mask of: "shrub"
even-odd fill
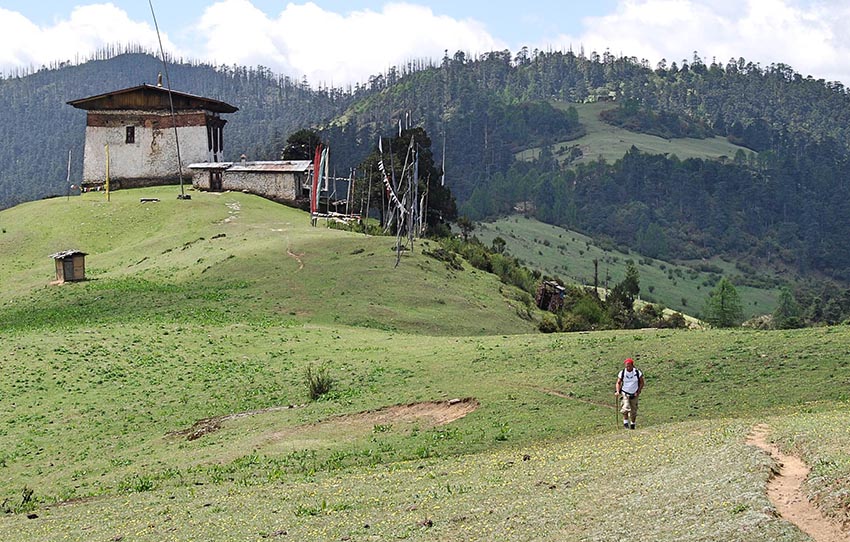
[[[578,319],[585,322],[591,326],[601,324],[606,320],[606,316],[605,312],[597,300],[590,296],[585,296],[573,307],[572,311]]]
[[[322,367],[314,371],[312,364],[306,368],[306,378],[308,386],[310,400],[314,401],[331,391],[333,384],[333,380],[326,367]]]
[[[679,312],[675,312],[667,317],[662,322],[662,327],[668,328],[679,329],[684,329],[688,327],[687,322],[683,314]]]
[[[2,504],[2,511],[7,514],[20,513],[24,513],[32,511],[37,507],[38,501],[35,497],[34,490],[25,485],[21,491],[21,498],[19,503],[9,498],[5,499]]]
[[[555,316],[550,313],[544,313],[542,318],[538,326],[539,331],[546,333],[553,333],[559,331],[559,326]]]
[[[423,254],[443,262],[445,263],[447,269],[460,271],[463,270],[463,266],[457,254],[443,248],[437,248],[432,251],[424,250]]]

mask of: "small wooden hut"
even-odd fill
[[[55,260],[56,272],[56,277],[55,284],[60,284],[71,281],[80,281],[85,280],[85,256],[88,254],[78,250],[67,250],[50,255]]]
[[[554,281],[543,281],[538,288],[535,299],[538,308],[552,312],[555,312],[563,306],[566,290],[563,286]]]

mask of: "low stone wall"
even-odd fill
[[[291,201],[295,200],[297,196],[295,177],[292,173],[232,171],[225,171],[222,180],[222,190],[229,190],[246,191],[272,199]]]
[[[298,174],[289,172],[234,171],[225,170],[221,172],[222,178],[221,191],[243,191],[278,201],[288,201],[293,202],[303,195],[299,193],[300,180]],[[211,190],[210,183],[210,169],[192,169],[192,184],[195,189],[207,191]]]

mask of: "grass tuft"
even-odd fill
[[[316,369],[310,363],[305,371],[305,375],[308,388],[308,394],[311,401],[315,401],[331,392],[333,387],[334,381],[327,367],[323,366]]]

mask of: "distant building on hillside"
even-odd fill
[[[221,113],[235,113],[239,108],[218,100],[172,91],[170,101],[168,90],[159,85],[143,85],[67,102],[70,106],[87,111],[87,119],[82,188],[100,187],[105,182],[107,171],[107,144],[110,188],[128,188],[175,183],[179,180],[174,126],[176,123],[183,169],[190,163],[205,161],[216,162],[223,160],[224,141],[223,130],[227,121],[221,118]],[[171,110],[173,100],[174,118]]]

